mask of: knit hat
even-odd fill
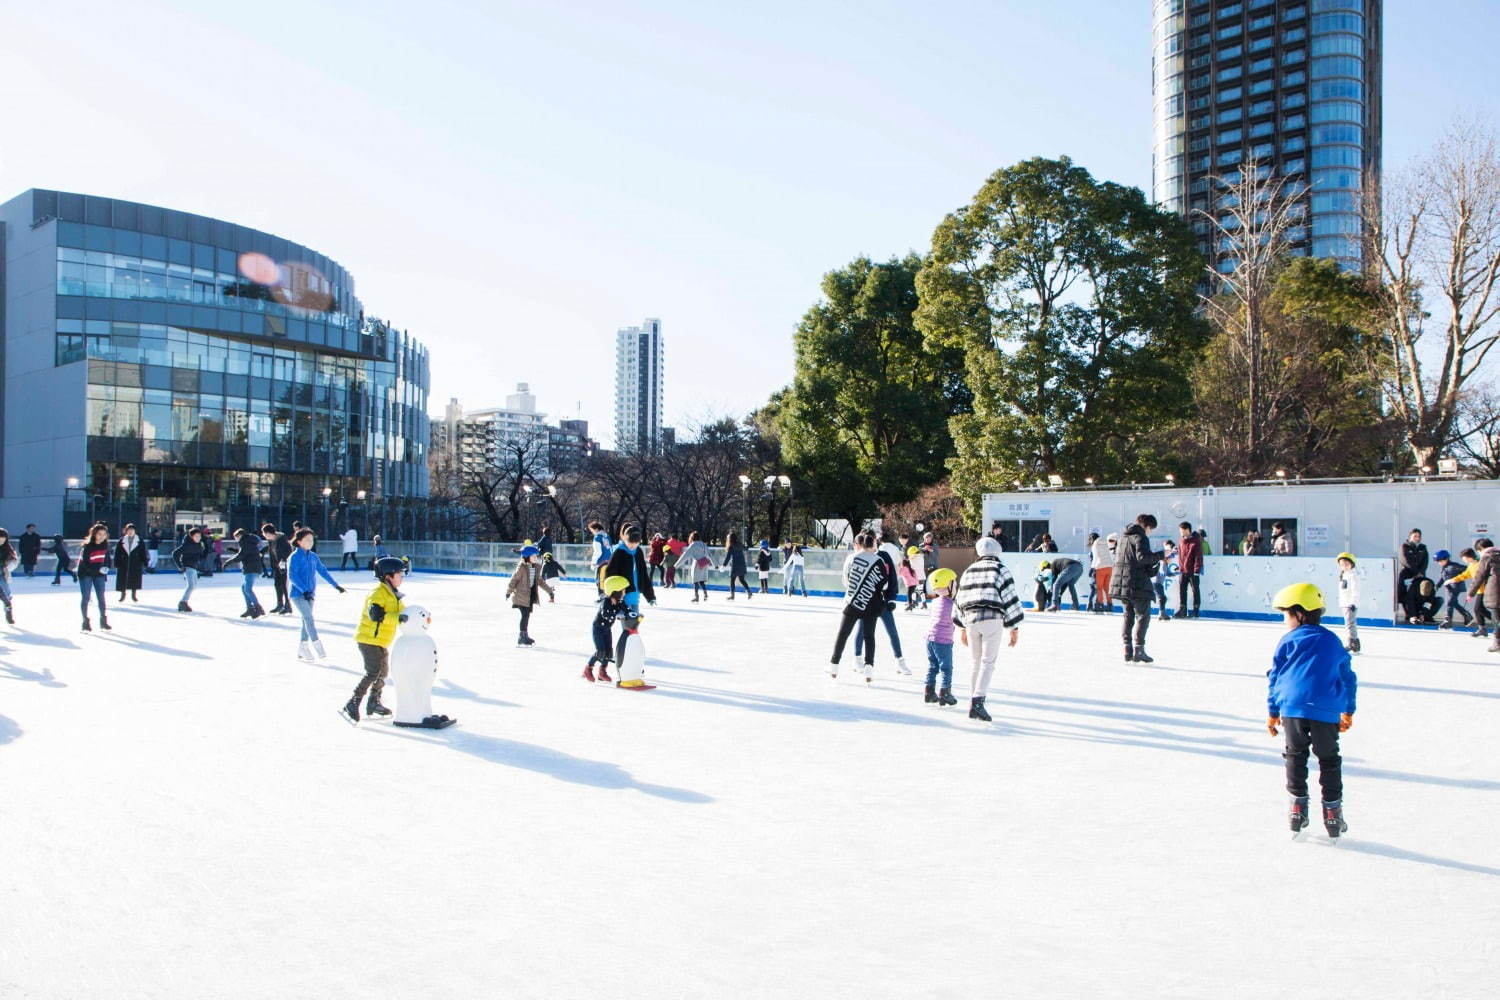
[[[990,536],[983,536],[975,544],[976,553],[980,557],[1000,557],[1003,551],[998,540]]]

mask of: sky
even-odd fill
[[[431,413],[455,396],[469,409],[502,404],[517,382],[528,382],[549,416],[588,418],[596,438],[613,441],[614,331],[659,316],[665,337],[666,423],[680,428],[753,409],[792,378],[792,329],[818,295],[822,275],[862,254],[881,259],[925,248],[935,225],[998,169],[1027,157],[1068,155],[1100,178],[1150,188],[1150,0],[930,2],[597,3],[165,2],[47,4],[0,0],[0,201],[36,186],[123,198],[213,216],[277,234],[329,255],[353,273],[365,309],[411,332],[431,350]],[[1385,5],[1385,169],[1392,170],[1434,144],[1455,114],[1488,115],[1500,102],[1491,46],[1500,32],[1500,0],[1433,0]]]

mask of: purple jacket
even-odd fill
[[[930,614],[932,624],[927,635],[927,641],[940,644],[951,645],[954,639],[954,626],[953,621],[954,601],[952,597],[940,596],[936,600],[933,606],[934,610]]]

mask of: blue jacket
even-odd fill
[[[1356,705],[1357,678],[1351,667],[1351,658],[1334,632],[1320,625],[1304,625],[1284,635],[1278,645],[1269,672],[1268,715],[1338,723],[1341,713],[1354,714]]]
[[[593,536],[592,542],[593,548],[593,564],[596,569],[605,565],[609,562],[612,552],[612,546],[607,533],[601,531]]]
[[[288,562],[288,578],[291,596],[296,596],[300,594],[314,595],[316,586],[316,576],[321,575],[328,583],[336,588],[340,586],[331,576],[319,557],[313,551],[303,550],[300,546],[295,548]]]

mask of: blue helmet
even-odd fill
[[[540,550],[535,545],[526,545],[520,549],[519,554],[523,559],[528,559],[540,554]]]
[[[1449,560],[1451,557],[1450,552],[1445,549],[1440,549],[1435,554],[1435,559],[1439,562]]]

